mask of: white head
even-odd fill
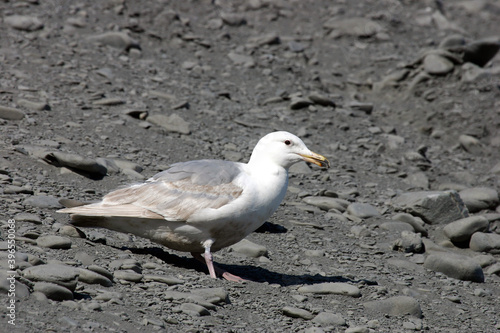
[[[301,139],[291,133],[284,131],[279,131],[268,134],[259,140],[252,153],[249,164],[260,163],[266,161],[272,161],[277,165],[287,169],[294,164],[303,160],[309,162],[316,164],[322,167],[329,167],[329,162],[324,156],[317,154],[309,150]]]

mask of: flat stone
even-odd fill
[[[81,172],[96,177],[104,177],[107,173],[107,169],[102,165],[96,162],[96,160],[94,159],[74,154],[59,152],[51,152],[46,154],[42,159],[49,164],[53,165],[57,167],[65,167],[73,171],[77,172]]]
[[[314,318],[314,314],[306,310],[294,307],[289,306],[285,306],[282,310],[283,314],[286,316],[293,318],[301,318],[306,320],[310,320]]]
[[[79,275],[78,281],[90,284],[98,284],[107,287],[112,286],[112,281],[106,277],[94,271],[82,268],[78,268],[77,271]]]
[[[381,224],[380,223],[380,228],[385,230],[392,231],[402,232],[405,231],[413,232],[414,230],[413,226],[410,224],[405,222],[397,221],[388,221]]]
[[[342,212],[345,212],[347,208],[350,203],[348,201],[341,199],[323,196],[309,196],[303,198],[303,201],[311,205],[318,207],[323,210],[327,211],[331,209],[335,209]]]
[[[492,275],[494,274],[500,276],[500,263],[496,263],[488,267],[486,271],[486,274]]]
[[[32,281],[38,281],[54,283],[62,286],[72,291],[74,291],[76,287],[78,277],[78,273],[76,269],[70,266],[63,265],[57,264],[45,264],[43,265],[33,266],[25,269],[22,273],[25,278]]]
[[[487,231],[489,226],[489,221],[485,217],[481,216],[472,216],[467,218],[461,219],[454,222],[450,223],[443,228],[443,231],[446,237],[447,237],[453,242],[469,242],[471,237],[475,232],[480,231]]]
[[[220,17],[225,24],[231,26],[238,26],[245,25],[247,22],[245,16],[239,13],[222,12],[221,14],[220,12]]]
[[[396,210],[403,211],[422,218],[426,223],[433,224],[446,224],[469,216],[469,212],[457,192],[453,191],[422,191],[420,192],[410,192],[402,194],[393,199],[392,204]]]
[[[336,294],[349,296],[354,297],[360,297],[361,293],[358,287],[346,283],[336,282],[327,282],[323,283],[316,284],[303,286],[298,288],[298,292],[302,293],[323,294]]]
[[[36,111],[40,111],[49,110],[51,109],[49,105],[47,103],[43,102],[36,102],[23,99],[19,99],[17,102],[18,105],[26,108],[30,110]]]
[[[482,268],[477,262],[470,258],[465,256],[456,254],[449,252],[440,252],[442,253],[430,254],[425,260],[424,267],[433,271],[440,272],[450,277],[460,280],[478,282],[484,282],[484,274]]]
[[[25,118],[25,113],[20,110],[13,108],[2,106],[0,106],[0,119],[9,120],[21,120]]]
[[[19,213],[14,216],[14,220],[16,220],[16,222],[30,222],[36,224],[42,224],[42,220],[40,218],[37,214],[27,213]]]
[[[231,51],[228,55],[229,59],[236,65],[242,65],[247,68],[255,66],[255,62],[253,58],[253,57],[232,52]]]
[[[151,123],[162,127],[169,132],[174,132],[184,134],[190,134],[191,132],[189,123],[183,119],[183,118],[176,114],[172,114],[168,116],[161,114],[153,114],[147,117],[147,121]]]
[[[67,236],[75,238],[85,238],[85,234],[81,231],[75,227],[71,225],[64,225],[57,231],[62,235]]]
[[[419,233],[423,236],[427,236],[428,232],[425,228],[425,223],[421,218],[405,213],[397,213],[391,218],[394,220],[404,222],[409,224],[414,228],[415,232]]]
[[[91,265],[88,265],[87,269],[95,272],[106,277],[110,280],[114,279],[113,278],[113,274],[104,268],[99,266],[90,264]],[[93,259],[92,260],[93,262]]]
[[[473,251],[480,252],[486,252],[494,254],[500,254],[500,234],[490,233],[477,232],[472,235],[470,241],[469,246]]]
[[[108,97],[110,98],[105,98],[93,101],[92,104],[95,105],[110,106],[121,105],[126,103],[126,101],[120,98],[114,97]]]
[[[33,287],[34,292],[39,292],[43,294],[48,298],[52,300],[58,301],[73,300],[74,298],[72,291],[60,285],[52,283],[46,282],[36,282]]]
[[[290,109],[293,110],[297,110],[305,108],[313,104],[313,102],[306,98],[298,97],[293,97],[291,100],[290,105]]]
[[[354,216],[361,218],[366,218],[379,216],[381,215],[379,211],[373,206],[369,204],[365,203],[351,203],[347,208],[347,213]]]
[[[313,322],[320,324],[322,326],[346,326],[346,320],[339,314],[328,312],[321,312],[313,318],[312,321]]]
[[[141,48],[138,42],[133,39],[127,34],[123,32],[108,32],[97,35],[88,37],[88,40],[92,42],[101,44],[109,46],[120,49],[129,50],[132,48],[138,49],[140,50]]]
[[[483,151],[481,143],[478,139],[472,136],[464,134],[463,134],[459,136],[459,142],[463,149],[468,152],[472,154],[479,154]]]
[[[333,99],[330,98],[324,95],[317,93],[313,93],[308,96],[308,99],[314,103],[315,104],[323,106],[329,106],[335,108],[336,106],[336,104]]]
[[[71,240],[69,238],[60,236],[50,235],[46,235],[48,236],[41,236],[37,238],[36,242],[38,246],[43,247],[55,249],[70,249],[72,244]]]
[[[62,206],[59,202],[59,199],[52,196],[38,195],[36,196],[31,196],[24,200],[24,205],[33,207],[42,208],[62,208]]]
[[[446,58],[437,54],[428,54],[424,59],[424,70],[428,73],[434,75],[445,75],[453,70],[454,66],[452,62]]]
[[[378,33],[383,31],[383,27],[375,21],[362,17],[356,17],[341,19],[338,17],[333,17],[323,24],[323,28],[330,30],[334,30],[330,36],[334,38],[344,36],[369,37],[376,35]]]
[[[113,273],[115,279],[119,280],[123,280],[133,282],[139,282],[143,279],[143,275],[137,273],[132,270],[118,270]]]
[[[240,254],[242,254],[248,257],[256,258],[267,255],[267,248],[261,245],[252,242],[246,239],[244,239],[239,242],[231,246],[230,249]]]
[[[393,249],[396,250],[407,253],[423,253],[425,248],[420,234],[415,233],[410,231],[402,231],[401,238],[395,241],[393,245]]]
[[[145,282],[150,281],[158,282],[163,283],[169,285],[183,284],[184,282],[185,281],[171,276],[156,275],[146,274],[143,277],[143,278]]]
[[[194,316],[205,316],[210,315],[210,312],[204,307],[198,304],[190,303],[182,303],[180,307],[181,311],[189,315]]]
[[[500,204],[500,201],[498,193],[495,189],[491,188],[483,187],[478,187],[474,188],[468,188],[463,190],[459,192],[459,194],[464,203],[467,207],[470,212],[477,212],[481,210],[486,209],[493,208]]]
[[[367,302],[363,304],[367,309],[373,311],[389,315],[396,316],[410,315],[418,318],[422,318],[422,312],[420,306],[418,302],[415,298],[407,296],[395,296],[387,299]]]
[[[27,31],[29,32],[38,30],[43,29],[44,25],[41,20],[36,17],[32,16],[18,15],[12,15],[4,18],[4,22],[11,27],[17,30]]]
[[[230,304],[229,295],[227,291],[227,290],[222,287],[218,287],[214,288],[207,288],[195,289],[191,290],[191,294],[198,295],[204,298],[211,303],[216,304],[220,303],[221,302]]]

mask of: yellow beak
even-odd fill
[[[312,152],[309,154],[298,154],[307,162],[313,163],[321,167],[324,167],[329,168],[330,166],[330,164],[328,160],[323,156],[319,154]]]

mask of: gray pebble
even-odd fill
[[[500,254],[500,234],[490,233],[477,232],[472,235],[470,240],[469,247],[473,250],[479,252],[488,252],[494,254]]]
[[[495,274],[499,276],[500,276],[500,263],[496,263],[487,268],[486,273],[487,274],[491,275]]]
[[[336,282],[327,282],[323,283],[315,284],[299,287],[297,291],[301,293],[324,294],[337,294],[349,296],[354,297],[360,297],[361,293],[358,287],[346,283]]]
[[[221,12],[220,17],[225,24],[231,26],[239,26],[244,25],[247,23],[246,18],[241,14],[237,13]]]
[[[99,284],[106,287],[112,286],[112,281],[106,277],[94,271],[82,268],[78,268],[77,271],[79,275],[79,276],[78,280],[85,283],[92,284]]]
[[[118,269],[127,270],[127,269],[135,271],[137,273],[142,273],[142,267],[140,263],[136,260],[135,259],[127,258],[128,259],[123,259],[113,260],[113,261],[109,263],[109,267],[113,269]]]
[[[345,330],[344,333],[369,333],[370,331],[370,329],[368,327],[364,326],[356,326],[354,327],[350,327]]]
[[[487,231],[489,226],[489,222],[485,217],[481,216],[473,216],[463,219],[450,223],[443,228],[444,234],[453,242],[468,242],[473,234],[478,231]]]
[[[333,30],[330,35],[332,38],[336,38],[342,36],[370,37],[384,31],[381,25],[374,21],[363,17],[354,17],[342,19],[337,17],[333,17],[324,23],[323,27],[328,30]]]
[[[410,214],[404,213],[398,213],[392,217],[392,219],[410,224],[414,228],[415,232],[419,233],[423,236],[427,236],[428,234],[427,230],[425,228],[425,222],[419,217],[414,216]]]
[[[315,104],[325,106],[330,106],[335,108],[336,107],[336,103],[330,98],[324,95],[317,93],[313,93],[308,96],[308,98]]]
[[[58,231],[60,234],[66,236],[76,238],[85,238],[85,234],[81,231],[75,227],[71,225],[63,225]]]
[[[110,280],[114,279],[113,278],[113,274],[107,270],[99,266],[95,265],[89,265],[87,268],[87,269],[95,272],[106,277]],[[82,262],[83,264],[83,261]]]
[[[401,238],[395,241],[393,245],[393,249],[396,250],[407,253],[420,253],[424,252],[425,247],[422,241],[421,235],[413,232],[407,231],[403,231],[401,234]]]
[[[404,231],[413,232],[415,231],[412,225],[409,224],[409,223],[397,221],[388,221],[381,224],[380,223],[380,228],[385,230],[392,231],[402,232]]]
[[[24,221],[25,222],[31,222],[35,224],[42,224],[42,220],[40,218],[37,214],[27,213],[19,213],[14,216],[14,220],[15,220],[18,222]]]
[[[11,27],[15,29],[25,31],[29,31],[29,32],[38,30],[43,29],[44,25],[41,20],[36,17],[32,16],[16,15],[12,15],[4,18],[4,22]]]
[[[493,208],[500,204],[499,194],[496,190],[492,188],[480,187],[472,188],[465,189],[459,192],[461,198],[467,207],[470,212],[476,212],[484,209]]]
[[[236,65],[243,65],[243,66],[248,68],[253,67],[255,66],[255,62],[253,58],[250,56],[240,54],[232,52],[231,51],[228,55],[229,59]]]
[[[120,49],[129,50],[132,48],[140,49],[140,46],[138,42],[134,40],[127,34],[123,32],[108,32],[90,37],[87,39],[92,42],[101,44],[106,45]]]
[[[309,204],[320,208],[327,211],[331,209],[335,209],[341,212],[344,212],[349,204],[349,202],[345,200],[341,199],[328,197],[324,196],[308,196],[304,198],[303,197],[303,201]]]
[[[71,240],[69,238],[58,236],[52,235],[48,235],[46,236],[42,236],[37,238],[36,242],[38,246],[43,247],[55,249],[70,249],[72,244]]]
[[[366,218],[379,216],[381,215],[379,211],[373,206],[369,204],[365,203],[351,203],[347,208],[347,213],[354,216],[361,218]]]
[[[301,318],[306,320],[310,320],[314,318],[314,314],[306,310],[294,307],[289,306],[285,306],[282,310],[283,314],[286,316],[293,318]]]
[[[80,172],[87,174],[91,177],[101,178],[107,174],[107,169],[102,165],[96,162],[96,160],[94,159],[74,154],[59,152],[51,152],[46,154],[42,159],[49,164],[53,165],[57,167],[65,167],[73,171]]]
[[[143,279],[143,275],[135,272],[136,271],[130,270],[118,270],[113,273],[115,279],[119,280],[123,280],[133,282],[139,282]]]
[[[498,261],[496,259],[493,255],[489,254],[479,254],[481,255],[474,256],[473,259],[474,260],[483,268],[494,264]]]
[[[192,316],[205,316],[210,315],[210,312],[204,307],[200,305],[192,303],[184,303],[180,305],[180,310],[185,313]]]
[[[346,321],[340,314],[328,312],[321,312],[313,318],[312,321],[321,325],[322,326],[344,326],[346,325]]]
[[[35,102],[23,99],[19,99],[17,102],[17,104],[26,108],[30,110],[38,111],[49,110],[51,109],[49,105],[47,103],[43,102]]]
[[[261,245],[252,242],[246,239],[244,239],[239,242],[235,244],[230,247],[231,250],[249,257],[256,258],[267,255],[267,248]]]
[[[291,101],[289,106],[291,110],[297,110],[305,108],[313,104],[313,102],[306,98],[300,97],[293,97],[291,100]]]
[[[124,104],[127,102],[123,100],[123,99],[115,97],[111,97],[109,98],[105,98],[93,101],[92,104],[97,105],[108,106],[112,106]]]
[[[157,275],[145,274],[143,278],[145,282],[150,281],[158,282],[163,283],[169,285],[183,284],[184,282],[183,280],[170,276]]]
[[[426,222],[430,224],[446,224],[469,216],[467,208],[456,191],[421,191],[419,192],[408,192],[400,195],[393,199],[392,204],[394,208],[420,217]]]
[[[454,66],[452,62],[446,58],[437,54],[431,54],[433,53],[427,55],[424,59],[424,69],[427,73],[435,75],[443,75],[448,73],[453,70]]]
[[[52,300],[59,301],[69,300],[73,300],[74,298],[72,291],[60,285],[52,283],[46,282],[35,282],[33,289],[35,292],[39,292],[43,294],[48,298]]]
[[[456,254],[449,252],[440,252],[442,253],[430,254],[425,260],[424,267],[433,271],[440,272],[450,277],[465,281],[484,282],[484,274],[482,268],[477,262],[470,258],[465,256]]]
[[[153,114],[147,117],[147,121],[151,123],[162,127],[169,132],[173,132],[177,133],[186,134],[186,135],[191,133],[190,126],[189,122],[185,121],[183,118],[176,114],[172,114],[168,116],[161,114]]]
[[[481,143],[478,139],[472,136],[463,134],[459,136],[459,142],[462,147],[468,152],[474,154],[479,154],[482,152],[482,148]]]
[[[58,198],[52,197],[54,196],[36,195],[38,196],[33,196],[29,197],[25,200],[23,201],[24,205],[33,207],[42,208],[62,208],[62,206],[59,202]]]
[[[62,286],[72,291],[74,291],[76,287],[78,277],[78,273],[76,269],[70,266],[63,265],[57,264],[43,264],[45,265],[33,266],[25,269],[22,273],[25,278],[32,281],[40,281],[54,283]]]
[[[348,104],[350,105],[349,106],[352,110],[356,110],[361,111],[367,114],[371,114],[373,110],[374,106],[372,103],[353,102],[352,102]]]
[[[367,302],[363,304],[367,309],[373,311],[395,316],[410,315],[418,318],[422,318],[422,312],[420,306],[418,302],[415,298],[407,296],[396,296],[386,299]]]
[[[230,303],[229,299],[229,295],[228,293],[224,288],[220,287],[215,287],[217,288],[207,288],[195,289],[191,290],[191,294],[198,295],[202,297],[208,301],[213,304],[217,304],[222,302],[225,303]]]

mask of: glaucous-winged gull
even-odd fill
[[[211,252],[216,251],[236,243],[261,226],[276,210],[285,196],[288,184],[288,170],[291,165],[303,160],[324,167],[329,167],[329,162],[325,157],[309,150],[299,137],[284,131],[269,133],[258,141],[247,164],[236,162],[217,160],[197,160],[173,164],[168,170],[158,173],[144,183],[116,190],[106,195],[100,202],[81,206],[62,209],[57,212],[71,214],[72,224],[79,227],[98,227],[136,235],[153,241],[175,250],[189,252],[198,260],[206,263],[211,277],[216,278],[217,274],[230,281],[243,281],[240,277],[229,273],[214,265]]]

